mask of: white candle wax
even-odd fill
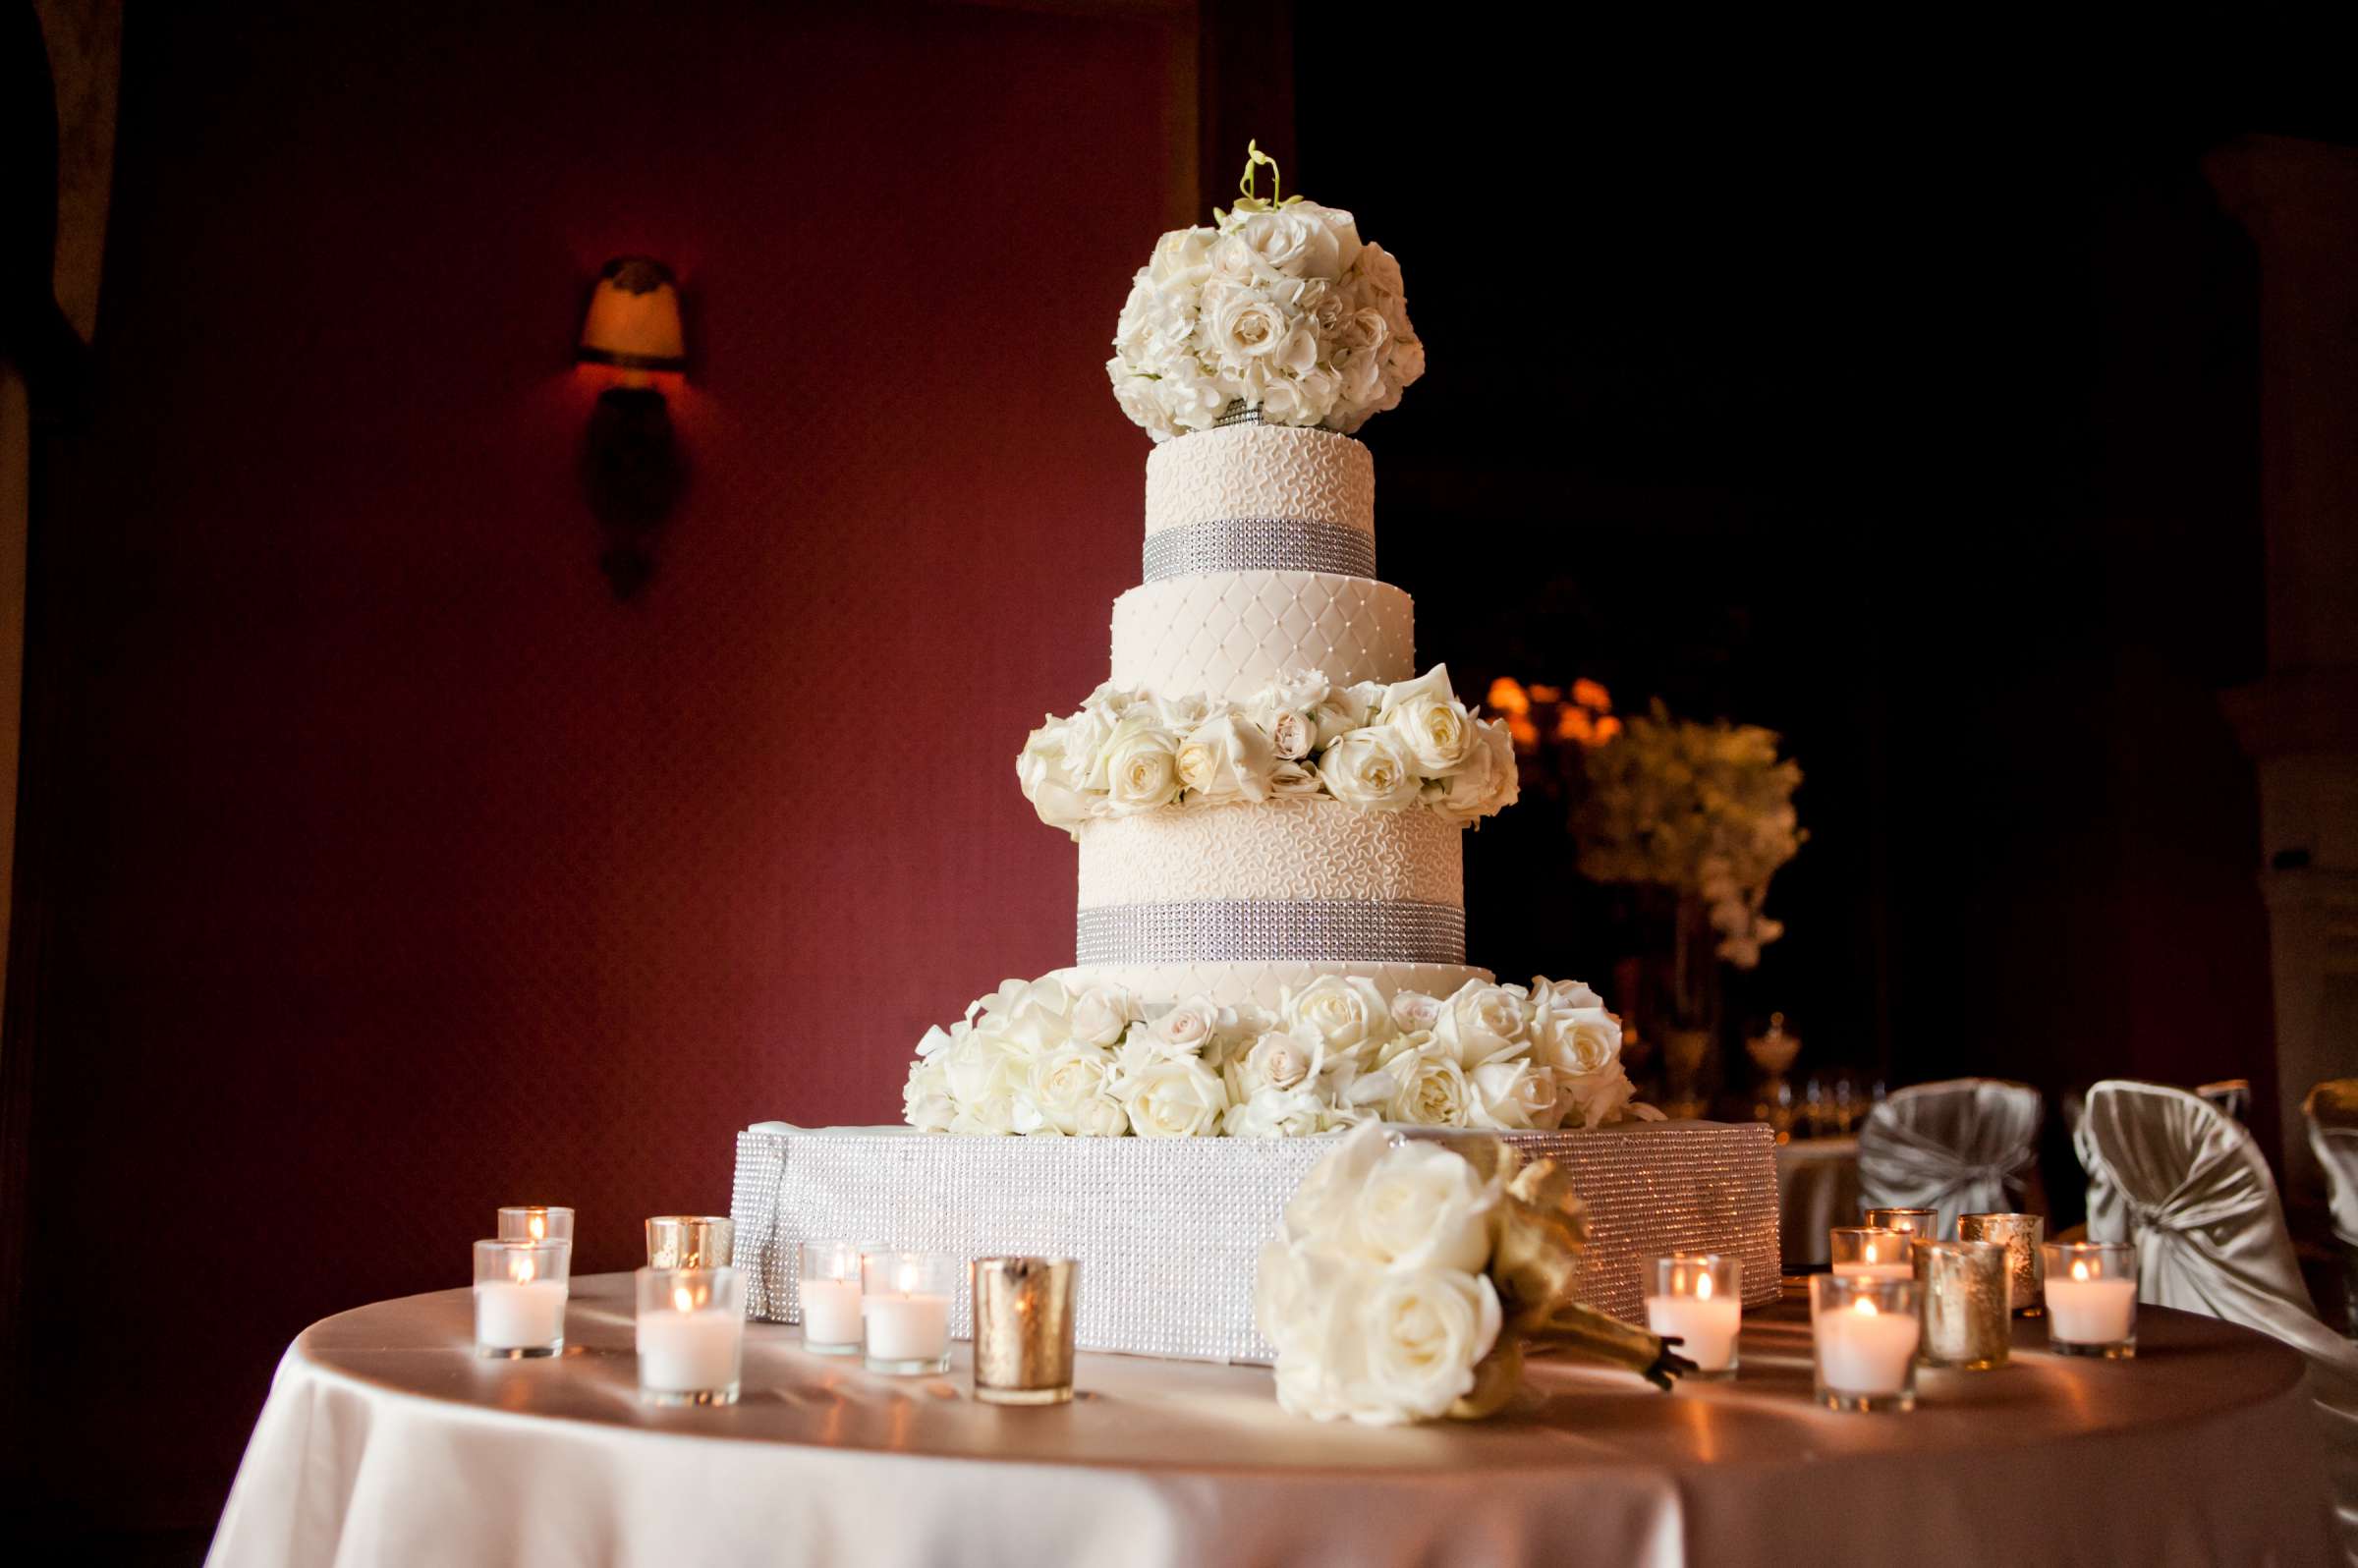
[[[1691,1296],[1650,1295],[1645,1300],[1649,1329],[1659,1336],[1681,1338],[1677,1351],[1704,1372],[1724,1371],[1732,1364],[1740,1321],[1740,1304],[1732,1299],[1703,1299]]]
[[[1876,1312],[1868,1302],[1820,1312],[1815,1326],[1820,1380],[1829,1389],[1849,1395],[1891,1395],[1903,1390],[1920,1335],[1920,1324],[1913,1314]]]
[[[914,1361],[937,1359],[946,1353],[948,1340],[949,1298],[943,1294],[893,1294],[866,1296],[863,1305],[866,1329],[866,1355],[878,1361]]]
[[[665,1309],[642,1313],[636,1321],[641,1386],[666,1392],[698,1392],[724,1388],[738,1380],[744,1324],[739,1314],[713,1307],[688,1312]]]
[[[2050,1339],[2078,1344],[2112,1345],[2129,1339],[2133,1328],[2136,1281],[2125,1277],[2075,1278],[2050,1274],[2046,1283],[2046,1298]]]
[[[1904,1263],[1856,1262],[1837,1262],[1831,1265],[1831,1272],[1838,1276],[1857,1276],[1879,1279],[1911,1279],[1915,1278],[1912,1264]]]
[[[862,1287],[858,1281],[828,1278],[805,1278],[800,1281],[801,1311],[805,1339],[808,1343],[842,1346],[862,1343]]]
[[[563,1280],[533,1280],[521,1282],[485,1281],[475,1286],[477,1340],[482,1345],[499,1349],[533,1349],[546,1346],[561,1338],[568,1287]]]

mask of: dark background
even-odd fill
[[[2213,697],[2263,670],[2252,256],[2201,175],[2206,150],[2254,129],[2342,139],[2297,91],[2214,84],[2162,105],[2107,102],[2091,75],[2046,86],[1924,79],[1872,90],[1823,64],[1709,80],[1661,56],[1501,36],[1496,13],[1420,13],[1415,33],[1265,6],[1041,12],[973,6],[818,11],[596,6],[132,10],[93,401],[45,426],[37,467],[8,1057],[13,1513],[28,1530],[200,1549],[281,1346],[309,1319],[368,1299],[451,1285],[498,1202],[576,1204],[582,1270],[627,1266],[643,1213],[726,1206],[732,1132],[750,1120],[889,1121],[914,1038],[999,980],[1070,961],[1071,848],[1033,820],[1007,766],[1025,730],[1100,678],[1109,599],[1134,580],[1144,440],[1116,412],[1099,368],[1124,288],[1157,232],[1228,194],[1246,134],[1402,258],[1432,373],[1374,425],[1384,575],[1417,593],[1420,650],[1477,695],[1496,676],[1603,679],[1618,699],[1775,726],[1803,765],[1807,845],[1769,901],[1792,933],[1730,995],[1735,1018],[1786,1011],[1810,1054],[1903,1082],[1979,1071],[2062,1089],[2105,1075],[2256,1079],[2262,1119],[2274,1107],[2253,783]],[[573,466],[595,387],[567,364],[584,290],[601,260],[633,251],[681,271],[696,364],[672,411],[695,473],[643,601],[609,599]],[[1606,972],[1634,942],[1572,878],[1560,823],[1535,808],[1468,839],[1473,957],[1504,974]],[[124,1282],[95,1295],[43,1282],[96,1251]]]

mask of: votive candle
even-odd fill
[[[504,1240],[545,1241],[556,1240],[570,1243],[574,1238],[575,1211],[572,1207],[544,1205],[507,1205],[497,1209],[497,1237]]]
[[[1977,1241],[1944,1242],[1919,1239],[1914,1246],[1922,1296],[1923,1343],[1920,1354],[1925,1365],[1976,1371],[2005,1366],[2010,1352],[2009,1291],[2006,1249],[1996,1243]]]
[[[982,1258],[972,1263],[973,1374],[976,1399],[989,1404],[1039,1406],[1069,1402],[1073,1393],[1077,1260],[1041,1257]]]
[[[734,1267],[649,1267],[637,1270],[636,1344],[641,1391],[650,1402],[662,1404],[733,1404],[739,1397],[745,1320],[742,1277]]]
[[[1938,1239],[1937,1211],[1930,1208],[1897,1206],[1871,1206],[1864,1209],[1863,1227],[1904,1231],[1921,1240]]]
[[[1985,1241],[2002,1245],[2007,1250],[2011,1309],[2016,1316],[2038,1316],[2044,1310],[2044,1272],[2042,1251],[2045,1238],[2044,1216],[2011,1212],[1961,1214],[1958,1221],[1958,1239]]]
[[[2137,1265],[2133,1246],[2115,1243],[2050,1243],[2043,1246],[2049,1347],[2058,1354],[2123,1359],[2134,1357],[2137,1296]]]
[[[568,1296],[570,1242],[487,1239],[474,1243],[474,1311],[477,1353],[490,1357],[523,1358],[553,1356],[563,1349],[565,1312]]]
[[[1647,1270],[1645,1304],[1649,1330],[1657,1335],[1678,1340],[1677,1353],[1696,1364],[1698,1377],[1731,1376],[1737,1368],[1737,1340],[1741,1318],[1741,1258],[1719,1254],[1673,1254],[1652,1260]]]
[[[1913,1279],[1857,1273],[1818,1275],[1811,1277],[1817,1398],[1828,1409],[1855,1412],[1913,1409],[1914,1366],[1922,1329],[1917,1317],[1918,1286]]]
[[[1893,1279],[1914,1279],[1913,1236],[1906,1232],[1880,1227],[1833,1227],[1829,1232],[1830,1268],[1834,1275]]]
[[[645,1221],[648,1267],[663,1269],[690,1268],[708,1269],[733,1266],[734,1222],[730,1217],[715,1215],[658,1215]]]
[[[958,1267],[947,1256],[908,1252],[868,1253],[863,1259],[862,1310],[866,1366],[873,1372],[907,1374],[945,1372],[948,1366],[949,1315]]]
[[[816,1354],[858,1356],[863,1349],[862,1289],[862,1251],[856,1244],[813,1239],[799,1244],[798,1290],[805,1348]]]

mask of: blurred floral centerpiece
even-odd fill
[[[1501,680],[1492,686],[1488,705],[1506,715],[1517,748],[1535,767],[1556,764],[1583,873],[1594,880],[1664,890],[1675,902],[1668,1022],[1675,1031],[1714,1031],[1717,1024],[1716,959],[1743,970],[1757,966],[1763,947],[1783,935],[1783,925],[1763,912],[1770,881],[1805,840],[1792,800],[1803,776],[1796,761],[1778,756],[1779,736],[1765,727],[1675,718],[1657,699],[1647,715],[1615,715],[1606,688],[1588,679],[1563,689]]]

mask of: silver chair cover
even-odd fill
[[[2141,1301],[2205,1314],[2270,1333],[2302,1351],[2310,1362],[2310,1391],[2317,1404],[2346,1554],[2358,1564],[2358,1350],[2319,1320],[2302,1277],[2272,1175],[2249,1130],[2192,1092],[2162,1086],[2114,1080],[2091,1088],[2074,1144],[2090,1178],[2088,1231],[2091,1240],[2132,1242],[2138,1250]]]
[[[2194,1092],[2197,1096],[2214,1105],[2236,1121],[2248,1121],[2252,1097],[2250,1082],[2244,1079],[2231,1079],[2198,1086]]]
[[[2303,1102],[2311,1147],[2325,1174],[2333,1232],[2345,1247],[2358,1248],[2358,1123],[2347,1103],[2356,1085],[2348,1081],[2329,1081],[2315,1087]]]
[[[1869,1205],[1936,1208],[1941,1235],[1952,1234],[1959,1213],[2013,1209],[2036,1160],[2036,1139],[2043,1112],[2041,1093],[2029,1086],[1986,1079],[1965,1079],[1910,1087],[1896,1092],[1872,1109],[1859,1134],[1859,1170],[1863,1202]]]

